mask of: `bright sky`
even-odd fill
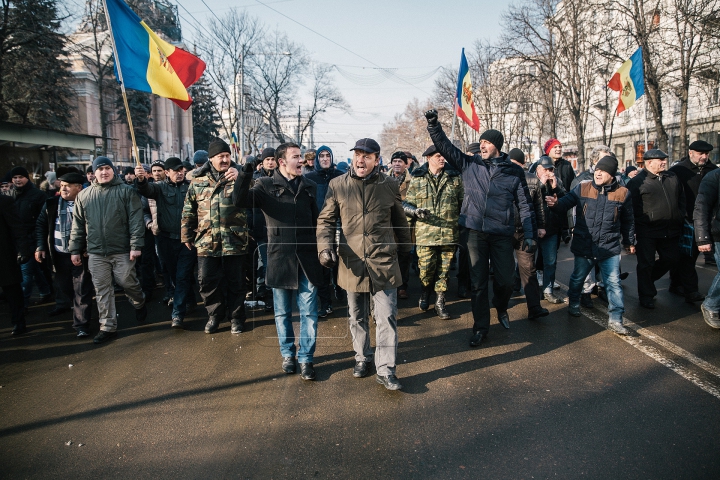
[[[452,0],[441,2],[422,0],[366,0],[362,1],[330,0],[261,0],[265,6],[256,0],[178,0],[174,0],[178,7],[185,40],[191,41],[196,25],[188,13],[204,24],[212,9],[219,18],[232,7],[244,8],[263,22],[267,28],[286,32],[291,40],[303,44],[312,55],[314,61],[341,66],[345,73],[357,80],[352,81],[335,71],[335,83],[351,107],[350,113],[329,112],[320,117],[315,126],[315,144],[328,144],[342,158],[360,137],[377,137],[384,124],[403,111],[406,104],[414,98],[425,99],[431,96],[437,73],[424,81],[405,84],[385,79],[381,84],[377,67],[399,69],[395,72],[402,77],[420,77],[442,66],[458,69],[461,48],[470,49],[477,39],[497,37],[500,31],[498,23],[508,0]],[[329,38],[323,38],[308,28]]]

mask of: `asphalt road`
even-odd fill
[[[168,307],[153,301],[147,325],[137,326],[131,306],[119,296],[120,332],[118,339],[100,346],[74,338],[70,316],[47,318],[51,305],[32,307],[29,319],[30,334],[11,338],[7,304],[0,304],[0,477],[7,478],[385,478],[587,478],[720,479],[720,333],[704,325],[698,306],[667,293],[668,277],[658,281],[657,309],[650,311],[638,307],[633,257],[626,257],[622,268],[632,274],[625,282],[626,317],[635,333],[628,340],[607,331],[602,325],[607,316],[600,301],[580,318],[568,318],[566,304],[550,306],[551,316],[528,322],[523,296],[514,297],[509,331],[493,320],[489,341],[477,350],[468,348],[471,324],[470,303],[455,296],[456,282],[452,279],[449,309],[454,317],[447,322],[417,309],[418,282],[413,276],[411,300],[401,301],[398,374],[406,389],[389,393],[371,377],[352,378],[353,357],[345,313],[341,307],[320,323],[316,356],[317,382],[303,382],[298,375],[282,374],[273,318],[254,311],[248,332],[234,337],[226,322],[214,336],[202,332],[206,318],[201,307],[189,318],[187,331],[172,331]],[[557,279],[567,285],[573,263],[568,248],[562,245]],[[706,291],[717,269],[699,265],[701,291]]]

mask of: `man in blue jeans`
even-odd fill
[[[292,374],[296,371],[295,360],[296,350],[302,380],[315,380],[313,362],[318,324],[317,287],[323,280],[322,268],[317,256],[316,226],[319,211],[316,201],[317,185],[302,175],[302,157],[300,147],[293,143],[285,143],[277,147],[275,154],[278,165],[271,176],[259,177],[247,195],[252,173],[250,168],[244,167],[238,178],[240,191],[236,197],[236,207],[241,208],[259,208],[265,217],[268,232],[266,286],[273,288],[275,319],[281,354],[283,358],[282,368],[285,373]],[[297,349],[292,322],[292,298],[295,293],[300,317],[300,328]]]
[[[618,184],[616,178],[618,163],[613,154],[602,158],[596,166],[592,181],[581,182],[571,191],[559,200],[555,195],[545,197],[548,206],[560,212],[565,212],[575,206],[577,214],[571,250],[575,256],[574,270],[570,278],[568,295],[569,299],[568,313],[576,318],[580,316],[580,298],[584,280],[595,265],[599,265],[609,301],[609,317],[608,328],[617,334],[626,335],[630,332],[622,325],[624,309],[623,293],[620,281],[620,262],[621,244],[625,246],[628,253],[635,254],[634,218],[630,190]]]
[[[710,252],[714,249],[715,260],[720,266],[720,169],[714,169],[705,175],[700,183],[695,203],[693,215],[695,234],[695,238],[699,252]],[[716,275],[701,307],[704,319],[707,325],[714,329],[720,329],[720,271]]]

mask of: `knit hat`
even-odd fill
[[[626,166],[625,173],[626,175],[633,171],[636,171],[637,169],[637,167],[631,165],[627,167]]]
[[[20,166],[15,166],[10,172],[10,176],[11,178],[17,176],[23,176],[29,179],[30,179],[28,170],[24,167]]]
[[[606,172],[614,177],[617,173],[618,167],[618,162],[615,157],[610,155],[606,155],[598,161],[595,167],[596,170],[601,170]]]
[[[400,159],[404,161],[407,165],[409,159],[405,152],[401,151],[396,151],[398,152],[393,153],[391,157],[391,162],[396,159]]]
[[[275,153],[276,153],[275,149],[271,147],[266,147],[268,148],[263,149],[260,156],[260,159],[263,160],[268,157],[275,157]]]
[[[480,141],[485,140],[493,144],[498,151],[501,151],[504,143],[504,137],[502,133],[497,130],[491,129],[487,129],[489,130],[484,131],[480,137]]]
[[[86,170],[86,173],[92,173],[94,172],[92,164],[88,166]]]
[[[57,177],[56,173],[51,171],[47,171],[44,176],[50,185],[54,184],[55,180],[56,182]]]
[[[525,164],[525,155],[523,151],[521,149],[517,148],[512,148],[508,153],[510,159],[516,161],[521,164]]]
[[[128,167],[130,166],[123,168],[123,175],[129,175],[127,174],[134,175],[135,171],[133,167]]]
[[[467,148],[467,152],[469,152],[473,154],[479,154],[480,152],[480,144],[477,142],[473,142],[475,143],[470,143]]]
[[[107,157],[103,156],[98,156],[93,162],[92,167],[92,171],[95,172],[96,170],[102,166],[108,166],[114,169],[114,166],[111,160]]]
[[[561,145],[561,143],[558,139],[554,138],[550,138],[544,145],[543,150],[546,155],[550,153],[548,152],[556,145]]]
[[[212,158],[221,153],[226,153],[230,154],[231,152],[230,146],[222,139],[214,139],[210,144],[208,150],[208,157]]]
[[[58,179],[62,182],[73,184],[83,184],[86,182],[86,178],[82,174],[74,172],[70,172],[63,175]]]
[[[196,165],[202,165],[208,161],[208,152],[204,150],[197,150],[194,154],[193,159],[193,163]]]
[[[183,162],[177,157],[170,157],[165,160],[163,168],[166,170],[171,170],[175,171],[179,170],[184,167]]]

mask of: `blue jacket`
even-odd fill
[[[337,169],[334,162],[334,158],[332,150],[326,146],[320,146],[316,152],[316,159],[314,165],[314,171],[303,175],[317,184],[317,195],[316,199],[318,207],[318,210],[322,210],[325,198],[327,193],[330,180],[344,174],[344,173]],[[323,169],[320,165],[319,156],[322,151],[328,151],[331,156],[331,164],[329,168]]]
[[[619,185],[615,178],[609,186],[597,186],[594,181],[581,182],[567,194],[558,200],[557,204],[552,208],[559,211],[566,211],[576,206],[576,219],[571,250],[576,256],[602,260],[621,254],[621,244],[626,246],[635,245],[633,206],[630,191],[625,187]]]
[[[461,226],[484,233],[512,237],[516,230],[515,224],[516,206],[519,213],[522,229],[526,239],[537,239],[537,234],[534,218],[533,204],[528,190],[524,170],[511,162],[505,152],[499,157],[486,162],[478,155],[469,156],[453,145],[446,136],[440,125],[427,127],[431,138],[438,151],[452,167],[461,172],[464,186],[464,197],[459,220]]]

